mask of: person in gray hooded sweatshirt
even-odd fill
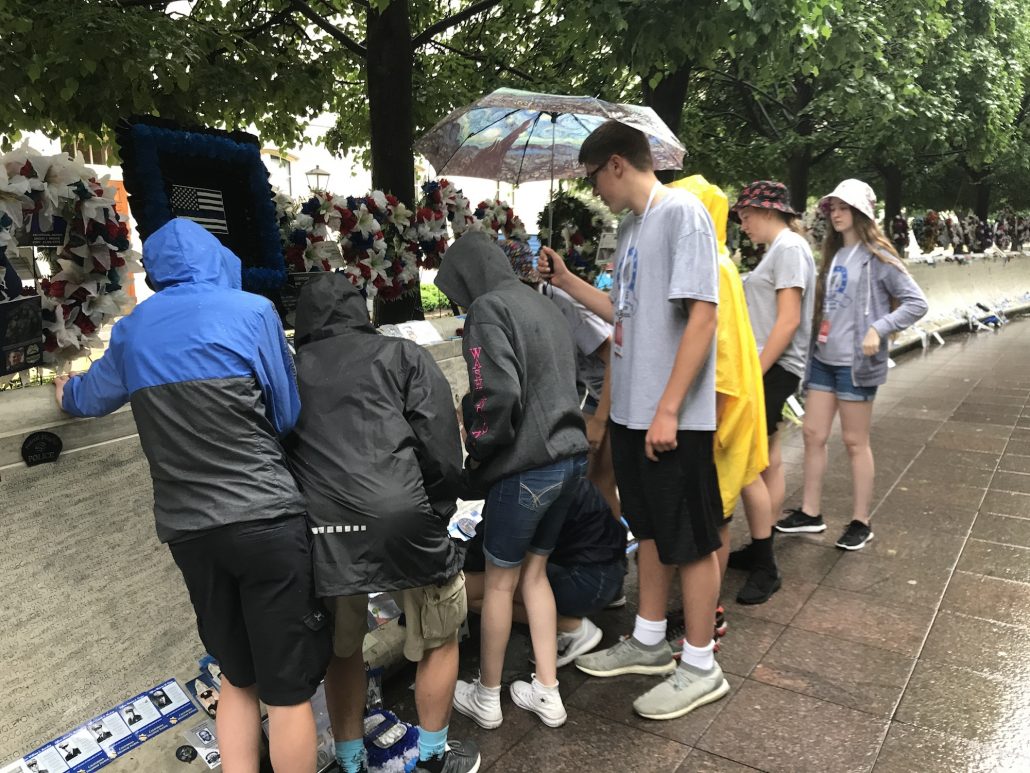
[[[558,690],[555,603],[546,572],[547,557],[553,551],[578,481],[586,474],[588,445],[577,392],[575,349],[564,318],[555,304],[519,281],[501,247],[486,233],[467,233],[448,250],[435,282],[451,301],[467,310],[462,349],[469,373],[470,393],[462,403],[468,455],[466,471],[470,488],[487,497],[484,509],[486,574],[482,615],[481,676],[471,683],[459,680],[454,699],[455,708],[488,730],[501,725],[500,690],[503,661],[510,634],[514,592],[520,585],[530,628],[537,671],[531,683],[516,681],[510,686],[513,703],[537,714],[546,725],[558,728],[567,718]]]

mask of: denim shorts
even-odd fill
[[[578,482],[585,476],[588,462],[585,453],[544,466],[532,469],[503,478],[492,485],[484,506],[483,520],[485,525],[484,554],[489,562],[500,567],[511,568],[520,566],[527,552],[546,556],[553,552],[568,510],[573,501]]]
[[[871,401],[875,398],[877,387],[865,387],[856,385],[852,379],[852,370],[850,366],[827,365],[814,356],[811,361],[809,377],[806,387],[811,390],[834,393],[838,400],[860,402]]]
[[[586,564],[563,566],[552,563],[547,564],[547,573],[553,593],[558,614],[565,617],[588,617],[601,611],[617,597],[623,585],[628,562],[624,559],[604,564]]]

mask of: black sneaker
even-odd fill
[[[730,553],[728,559],[728,568],[746,571],[749,571],[754,568],[756,557],[753,543],[748,543],[747,545]]]
[[[470,741],[462,742],[447,740],[447,750],[443,757],[426,760],[420,760],[414,769],[415,773],[478,773],[481,763],[481,757],[477,745]]]
[[[783,533],[819,533],[825,531],[827,527],[821,515],[810,516],[799,508],[786,511],[788,515],[775,523],[776,530]]]
[[[836,543],[837,547],[845,550],[854,551],[859,550],[865,546],[874,536],[868,525],[853,519]]]
[[[782,586],[782,578],[778,570],[774,567],[770,569],[766,567],[756,567],[749,575],[746,582],[737,595],[737,602],[746,605],[755,605],[764,603]]]

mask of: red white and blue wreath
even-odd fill
[[[37,290],[17,288],[21,295],[40,295],[43,324],[43,363],[60,371],[68,368],[73,360],[87,355],[91,349],[103,347],[98,333],[104,325],[131,309],[132,301],[124,289],[129,273],[138,263],[138,256],[131,251],[127,225],[115,210],[114,189],[108,186],[108,177],[100,177],[81,161],[62,154],[45,156],[25,144],[0,158],[0,257],[17,248],[19,237],[28,234],[54,234],[50,276],[40,279]],[[11,287],[7,287],[7,297],[15,297]]]

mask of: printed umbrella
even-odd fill
[[[427,158],[439,174],[487,178],[518,185],[524,182],[551,180],[551,200],[553,200],[553,180],[580,177],[583,169],[578,160],[580,146],[589,134],[604,122],[613,119],[642,131],[649,137],[655,169],[681,169],[685,149],[676,136],[651,108],[606,102],[596,98],[545,94],[502,88],[465,107],[456,109],[416,142],[415,150]],[[550,232],[553,237],[553,210],[551,206]]]
[[[583,172],[578,160],[579,148],[588,135],[605,121],[613,119],[638,129],[648,135],[656,169],[681,169],[685,149],[673,133],[651,108],[611,103],[594,98],[544,94],[501,88],[466,107],[455,110],[415,143],[415,149],[430,161],[439,174],[487,178],[517,185],[526,182],[579,177]]]

